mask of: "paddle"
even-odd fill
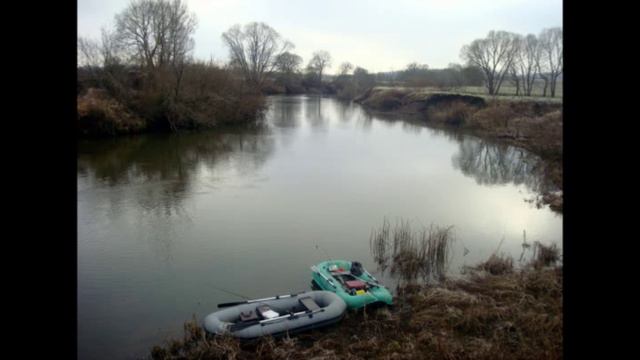
[[[233,302],[218,304],[218,308],[234,306],[238,305],[251,303],[264,301],[271,300],[275,300],[279,299],[284,298],[294,297],[300,294],[304,293],[304,291],[299,292],[291,294],[282,295],[278,295],[274,297],[264,298],[260,299],[244,300],[246,301]]]

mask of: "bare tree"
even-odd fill
[[[354,69],[354,65],[349,62],[343,62],[339,67],[339,74],[340,76],[344,76],[349,75],[350,72]]]
[[[278,32],[266,24],[257,22],[253,22],[245,25],[243,29],[238,25],[233,26],[226,32],[222,34],[223,41],[229,47],[231,64],[239,68],[244,75],[247,81],[259,87],[262,86],[267,75],[271,73],[276,67],[276,59],[280,55],[293,48],[293,44],[289,41],[283,40]]]
[[[537,68],[539,76],[545,81],[544,96],[546,96],[547,83],[550,87],[551,96],[555,97],[556,86],[558,78],[563,71],[563,31],[561,27],[543,29],[538,39],[539,43],[537,49],[539,51],[537,55]]]
[[[101,54],[100,47],[97,41],[90,39],[82,37],[78,37],[77,42],[77,46],[78,50],[77,57],[78,55],[77,61],[79,66],[83,66],[89,68],[90,70],[94,70],[102,66],[103,62],[101,58]]]
[[[102,63],[105,68],[122,64],[125,54],[122,49],[117,40],[117,34],[102,27],[101,32],[101,43],[100,48]]]
[[[355,84],[358,91],[363,91],[374,86],[375,84],[375,75],[371,74],[365,69],[357,66],[353,72],[353,79]]]
[[[332,62],[331,56],[327,51],[321,50],[313,53],[313,55],[307,67],[316,73],[318,83],[321,83],[323,73],[325,69],[331,67],[331,60]]]
[[[463,69],[462,65],[455,63],[449,63],[447,68],[449,76],[448,81],[448,85],[454,88],[457,88],[462,86],[464,82]]]
[[[461,50],[461,58],[466,61],[469,65],[475,65],[482,69],[485,76],[485,85],[490,95],[498,95],[502,83],[513,62],[517,48],[516,34],[504,31],[495,31],[491,30],[486,38],[474,40],[471,44],[463,46]]]
[[[114,34],[103,28],[101,30],[101,37],[99,41],[81,37],[78,38],[78,65],[87,70],[93,80],[97,82],[101,87],[109,89],[115,95],[126,95],[127,90],[124,86],[124,79],[123,75],[124,71],[122,60],[123,55],[120,48],[115,40]]]
[[[520,96],[521,79],[520,75],[518,71],[518,67],[514,60],[514,62],[508,70],[508,74],[510,78],[512,83],[516,86],[516,91],[515,96]]]
[[[302,58],[298,55],[289,52],[285,52],[275,57],[275,68],[278,72],[289,75],[298,72],[302,63]]]
[[[186,56],[193,49],[193,41],[191,37],[195,30],[197,21],[195,15],[188,12],[186,4],[180,0],[133,0],[126,9],[116,15],[116,30],[117,40],[120,46],[131,52],[132,60],[148,70],[152,70],[169,65],[175,66],[184,62]]]
[[[400,71],[400,80],[404,82],[404,85],[409,86],[425,86],[429,85],[429,66],[426,64],[420,64],[416,62],[411,62],[413,63],[408,64],[404,70]]]
[[[537,69],[536,71],[537,63],[538,41],[535,35],[530,34],[518,40],[518,47],[514,61],[514,67],[518,78],[518,82],[522,84],[523,94],[527,96],[531,96],[536,77]]]

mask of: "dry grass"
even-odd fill
[[[482,263],[478,265],[478,269],[484,270],[493,275],[499,275],[512,273],[514,269],[513,264],[513,260],[510,256],[492,254],[489,259]]]
[[[391,89],[374,88],[370,89],[362,95],[353,100],[357,102],[362,102],[365,106],[382,111],[390,111],[395,110],[401,107],[403,103],[403,98],[409,94],[410,92],[404,89]]]
[[[155,347],[150,356],[155,359],[419,359],[561,359],[563,351],[562,268],[554,267],[537,269],[530,267],[524,270],[496,275],[475,271],[462,280],[448,280],[436,286],[407,285],[396,299],[396,306],[392,309],[382,308],[375,311],[348,313],[344,320],[334,327],[303,333],[295,337],[277,340],[267,337],[255,343],[242,343],[227,337],[205,337],[194,319],[185,328],[185,339],[169,342],[163,347]]]
[[[560,251],[556,244],[549,245],[545,245],[539,242],[534,242],[534,251],[532,263],[531,265],[537,269],[544,267],[553,266],[559,261],[560,257]]]
[[[372,230],[370,238],[370,247],[373,258],[377,265],[379,270],[384,273],[389,266],[390,256],[390,244],[389,240],[390,232],[390,225],[388,221],[384,218],[382,227],[378,230]]]
[[[427,108],[426,115],[427,121],[448,124],[446,125],[460,126],[466,123],[477,110],[478,112],[478,107],[471,105],[464,101],[460,100],[455,100],[449,103],[439,106]]]

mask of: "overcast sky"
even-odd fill
[[[186,0],[189,9],[196,14],[198,25],[194,38],[195,44],[194,56],[205,61],[213,57],[216,61],[227,61],[228,54],[220,35],[235,24],[243,24],[254,21],[265,22],[294,44],[294,52],[303,57],[305,66],[314,51],[322,49],[329,51],[333,59],[333,67],[327,72],[334,73],[340,63],[347,61],[374,72],[403,69],[410,62],[426,63],[432,68],[442,68],[453,62],[462,62],[459,56],[461,47],[477,38],[484,37],[491,30],[505,30],[523,34],[533,33],[538,34],[543,28],[562,26],[562,0],[388,0],[384,1],[336,0]],[[78,0],[78,36],[99,39],[101,27],[113,27],[115,14],[125,9],[130,0]]]

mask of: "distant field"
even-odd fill
[[[516,87],[514,86],[503,84],[500,89],[499,95],[515,95],[516,91]],[[476,93],[486,94],[486,87],[463,87],[459,89],[461,92]],[[543,93],[543,81],[536,81],[534,84],[534,88],[531,96],[536,96],[541,97]],[[562,98],[563,94],[563,85],[562,81],[558,81],[556,87],[556,97]],[[550,95],[550,92],[548,88],[547,95]]]
[[[399,86],[379,86],[382,88],[406,88],[425,93],[441,93],[464,94],[470,94],[480,96],[487,99],[497,99],[527,101],[540,101],[558,103],[562,103],[563,90],[562,81],[558,81],[556,88],[556,95],[553,99],[550,96],[542,97],[543,87],[543,81],[536,81],[531,97],[519,96],[515,97],[516,87],[509,85],[502,85],[498,96],[493,97],[488,95],[485,87],[481,86],[468,86],[444,89],[433,87],[429,87],[411,88]],[[547,93],[549,96],[549,89]]]

